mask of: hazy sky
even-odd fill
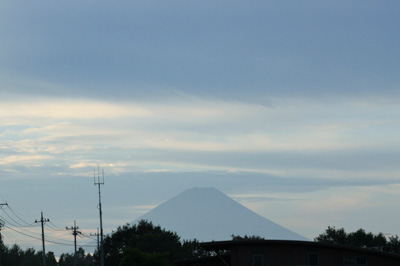
[[[400,18],[398,14],[400,3],[396,1],[149,1],[28,1],[0,1],[0,199],[11,206],[0,213],[6,224],[3,234],[6,244],[16,243],[25,248],[34,245],[40,250],[40,239],[27,237],[19,232],[40,236],[40,226],[24,228],[11,219],[32,224],[41,212],[52,221],[47,232],[55,242],[72,244],[73,236],[64,229],[75,221],[85,234],[95,233],[98,226],[97,189],[93,184],[93,171],[98,165],[105,170],[105,184],[102,188],[104,224],[106,234],[186,189],[194,187],[215,187],[261,215],[311,239],[321,233],[329,226],[343,227],[350,232],[362,228],[375,233],[399,234],[400,144]],[[49,243],[47,249],[57,253],[74,251],[72,246]],[[93,242],[88,238],[80,238],[78,244]]]

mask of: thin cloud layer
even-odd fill
[[[217,101],[194,101],[181,104],[124,104],[80,101],[74,102],[54,99],[41,103],[15,103],[2,105],[3,112],[2,120],[6,121],[1,134],[1,147],[4,152],[2,164],[33,164],[40,158],[42,162],[53,164],[64,160],[67,155],[71,170],[78,165],[88,165],[87,159],[101,160],[112,165],[126,166],[135,165],[135,161],[148,164],[148,171],[159,170],[158,165],[163,166],[185,164],[187,171],[193,167],[206,170],[249,171],[290,173],[296,171],[301,175],[316,177],[320,174],[321,169],[327,171],[325,176],[330,178],[348,176],[343,170],[351,171],[351,175],[362,176],[363,167],[373,177],[371,173],[385,171],[387,176],[395,176],[397,169],[395,161],[391,159],[397,152],[397,137],[395,133],[399,126],[395,113],[399,113],[397,105],[360,105],[349,103],[326,103],[307,101],[276,100],[273,107],[235,102],[230,103]],[[135,159],[117,157],[129,153],[136,155]],[[94,156],[105,152],[107,156]],[[82,162],[82,156],[88,156]],[[169,152],[173,154],[165,157]],[[89,162],[92,167],[94,162]]]

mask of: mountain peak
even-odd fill
[[[215,188],[211,187],[201,188],[195,187],[186,190],[155,208],[137,219],[134,222],[144,219],[169,230],[177,232],[184,239],[197,239],[201,241],[207,241],[230,240],[232,234],[237,235],[255,235],[270,239],[293,240],[307,240],[306,238],[279,225],[257,214],[234,200]]]

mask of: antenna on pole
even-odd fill
[[[99,166],[98,165],[97,178],[97,182],[96,179],[96,172],[94,169],[94,185],[97,185],[98,187],[99,201],[98,210],[99,208],[100,226],[100,256],[101,266],[104,266],[104,250],[103,246],[104,240],[103,230],[102,219],[102,215],[101,196],[101,192],[100,185],[104,185],[104,169],[102,169],[102,181],[100,180],[100,176],[99,172],[100,172]]]

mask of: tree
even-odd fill
[[[398,236],[393,236],[389,238],[389,242],[386,238],[382,233],[374,234],[370,232],[368,233],[362,228],[354,232],[346,233],[343,228],[337,229],[334,227],[328,227],[325,232],[314,239],[317,242],[345,245],[364,248],[368,248],[377,250],[382,251],[400,254],[400,241]]]
[[[262,238],[264,237],[254,235],[250,236],[246,235],[242,236],[232,234],[231,236],[233,241],[237,241],[252,240],[265,240],[265,238]]]
[[[0,241],[0,262],[2,265],[6,265],[4,264],[5,262],[8,251],[8,248],[4,245],[2,241]]]
[[[160,253],[167,254],[170,261],[181,259],[187,257],[192,257],[200,254],[199,248],[199,243],[196,241],[191,242],[186,240],[183,245],[180,241],[180,237],[174,232],[163,229],[159,226],[155,226],[150,222],[141,219],[138,224],[133,225],[127,224],[119,228],[110,235],[107,235],[104,240],[104,244],[105,264],[111,266],[118,266],[124,255],[124,250],[127,248],[133,248],[149,254]],[[129,249],[127,250],[131,253],[138,254]]]
[[[328,229],[326,229],[325,233],[321,234],[314,239],[317,242],[329,243],[333,244],[348,245],[348,238],[347,234],[344,229],[344,228],[337,229],[333,227],[328,226]]]
[[[42,257],[39,257],[36,253],[35,249],[31,248],[27,248],[29,249],[25,250],[24,254],[22,258],[21,266],[28,266],[37,265],[41,265],[42,261]]]
[[[387,242],[386,249],[387,252],[395,253],[400,254],[400,241],[399,236],[395,235],[397,236],[393,236],[389,237],[389,241]]]
[[[1,243],[0,242],[1,265],[24,266],[42,266],[43,260],[42,251],[36,252],[34,248],[29,248],[24,251],[16,244],[12,245],[11,248]],[[46,266],[74,266],[74,256],[69,254],[62,254],[59,259],[59,264],[55,257],[54,252],[50,251],[46,254]],[[93,257],[89,254],[85,255],[85,251],[81,248],[79,248],[78,253],[78,265],[83,266],[90,266],[94,265]]]
[[[194,240],[184,240],[182,243],[181,251],[180,251],[178,260],[179,259],[188,258],[196,258],[209,256],[211,252],[205,251],[202,247],[201,249],[200,242],[196,239],[192,239]]]
[[[360,229],[355,232],[350,233],[347,235],[348,241],[350,246],[359,247],[372,247],[373,245],[373,243],[374,237],[372,233],[366,233],[364,229]]]
[[[172,264],[169,259],[169,254],[167,253],[147,253],[143,252],[136,248],[134,248],[128,247],[124,249],[122,256],[121,261],[118,266],[172,266]]]
[[[90,266],[95,264],[95,262],[93,256],[89,253],[85,255],[85,250],[81,247],[79,247],[77,251],[76,257],[77,261],[77,265],[82,266]],[[75,264],[75,254],[66,254],[62,253],[59,259],[58,266],[74,266]]]
[[[22,261],[22,256],[24,252],[22,250],[18,245],[14,244],[10,250],[9,248],[8,256],[8,260],[10,264],[8,265],[21,265]]]
[[[55,257],[54,252],[49,251],[46,255],[46,265],[49,266],[58,266],[58,264]]]

